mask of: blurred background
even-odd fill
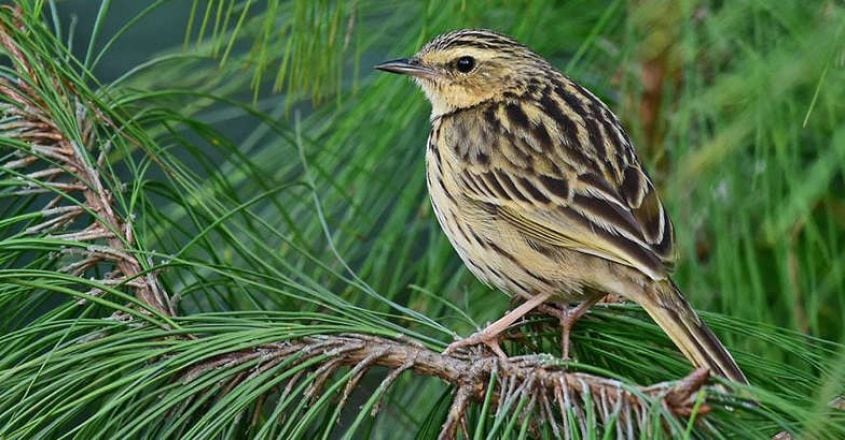
[[[497,318],[511,306],[507,297],[480,284],[463,267],[433,218],[425,189],[424,154],[429,108],[421,92],[409,80],[372,71],[377,62],[410,55],[438,33],[462,27],[486,27],[518,38],[607,103],[621,117],[674,220],[679,252],[675,281],[733,352],[754,383],[773,396],[763,415],[718,413],[713,420],[721,435],[763,439],[785,428],[809,438],[834,438],[845,431],[840,415],[831,416],[827,405],[843,392],[845,373],[845,180],[845,5],[840,1],[609,0],[533,1],[212,0],[190,1],[75,0],[16,3],[43,21],[43,30],[33,31],[33,50],[56,51],[52,63],[64,63],[94,97],[144,134],[143,140],[110,153],[114,180],[130,187],[120,209],[135,219],[138,241],[168,291],[178,296],[178,315],[196,318],[185,326],[212,321],[245,331],[257,321],[300,324],[313,333],[360,331],[386,335],[406,334],[435,349]],[[643,385],[682,376],[689,367],[637,308],[625,304],[599,308],[578,324],[572,339],[578,360]],[[427,422],[439,428],[450,390],[440,382],[404,377],[390,391],[380,416],[362,423],[354,414],[333,415],[337,429],[321,431],[326,409],[284,409],[304,421],[297,432],[382,438],[424,437]],[[73,301],[47,291],[50,301],[4,299],[18,317],[3,326],[7,340],[27,341],[21,330]],[[539,317],[533,344],[505,344],[508,353],[557,350],[553,323]],[[386,373],[366,375],[356,403],[363,406]],[[7,217],[25,214],[25,205],[8,195],[0,200]],[[4,270],[14,271],[33,263],[33,257],[5,260]],[[149,434],[140,410],[119,413]],[[162,384],[142,381],[137,393],[159,390]],[[169,410],[188,404],[171,395]],[[245,397],[238,404],[252,409],[256,402]],[[1,236],[11,238],[20,230],[5,228]],[[234,420],[238,413],[207,412]],[[77,414],[97,413],[84,405]]]

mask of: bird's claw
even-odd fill
[[[444,354],[452,354],[458,350],[480,344],[484,344],[489,348],[502,360],[507,360],[508,357],[499,345],[498,335],[491,336],[482,331],[470,336],[453,342],[447,346],[443,353]]]

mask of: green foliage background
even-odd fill
[[[578,0],[568,1],[232,0],[131,2],[102,0],[94,10],[80,2],[23,1],[19,47],[43,67],[42,77],[61,77],[119,127],[99,127],[112,149],[104,173],[122,215],[135,220],[136,248],[170,293],[178,294],[177,317],[138,314],[131,325],[108,318],[132,299],[123,286],[112,286],[101,299],[80,307],[76,301],[98,281],[61,275],[55,253],[75,244],[23,233],[39,219],[32,216],[37,197],[15,195],[19,184],[11,170],[0,170],[0,438],[111,437],[280,437],[429,438],[443,423],[451,390],[439,380],[405,374],[386,393],[377,418],[369,415],[383,370],[368,374],[345,409],[336,413],[331,400],[349,379],[341,373],[330,379],[325,398],[308,405],[296,395],[282,400],[273,387],[305,368],[278,366],[227,391],[217,385],[239,373],[223,367],[198,383],[177,380],[193,364],[228,351],[309,335],[357,332],[394,337],[402,334],[435,349],[497,317],[510,306],[506,297],[477,283],[462,266],[433,219],[425,191],[423,149],[428,127],[428,106],[408,80],[373,73],[371,64],[409,54],[437,33],[460,27],[487,27],[513,35],[601,97],[622,117],[658,185],[675,222],[680,252],[676,281],[736,356],[754,386],[759,408],[730,410],[717,406],[704,423],[674,431],[675,436],[765,438],[787,429],[802,438],[844,438],[845,426],[841,412],[828,408],[845,384],[845,180],[845,6],[839,1]],[[690,368],[656,327],[633,305],[596,308],[573,334],[577,368],[641,385],[682,377]],[[37,83],[52,114],[73,138],[73,112],[45,81]],[[471,436],[527,436],[516,427],[511,433],[476,408],[470,414]],[[537,334],[535,346],[505,345],[509,353],[558,350],[555,331]],[[9,130],[0,129],[0,160],[28,151]],[[587,435],[613,435],[595,424]],[[3,11],[3,24],[15,28],[11,13]],[[175,338],[190,332],[197,340]]]

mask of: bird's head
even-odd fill
[[[377,65],[376,69],[388,72],[409,75],[421,86],[432,106],[432,117],[471,107],[487,101],[499,101],[520,96],[528,90],[530,83],[542,80],[551,67],[544,60],[523,45],[508,37],[488,30],[458,30],[441,35],[428,43],[413,57],[394,60]]]

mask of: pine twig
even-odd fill
[[[41,221],[24,229],[24,234],[44,236],[53,239],[94,243],[87,251],[71,254],[73,260],[63,262],[65,270],[80,277],[87,271],[99,268],[108,275],[100,280],[110,285],[125,286],[142,302],[164,314],[173,316],[175,312],[169,296],[154,277],[148,276],[140,259],[133,253],[134,237],[130,215],[123,215],[116,209],[113,195],[101,174],[102,162],[92,163],[91,157],[105,158],[103,153],[110,148],[110,141],[99,139],[97,126],[114,126],[93,104],[81,101],[72,84],[64,82],[59,74],[44,80],[32,66],[33,60],[19,48],[16,39],[22,38],[19,27],[0,23],[0,45],[10,57],[18,78],[0,77],[0,133],[26,146],[4,157],[7,161],[0,163],[0,173],[14,175],[19,186],[6,192],[6,196],[21,197],[50,193],[57,194],[40,208]],[[43,86],[51,89],[51,99],[63,99],[63,107],[75,109],[76,134],[68,134],[61,127],[42,91]],[[19,8],[3,7],[12,14],[17,23],[21,20]],[[74,224],[82,226],[74,230],[68,230]],[[35,197],[32,202],[39,203],[41,199]]]

